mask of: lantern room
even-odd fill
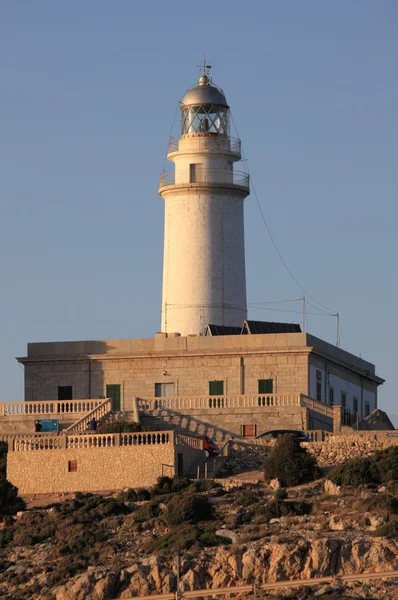
[[[181,107],[181,136],[194,135],[218,135],[229,136],[230,125],[229,122],[229,108],[224,94],[222,90],[211,82],[211,78],[207,73],[203,73],[200,77],[197,85],[189,89],[182,100]]]

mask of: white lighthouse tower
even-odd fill
[[[229,107],[223,91],[212,83],[205,63],[198,84],[187,91],[181,103],[181,137],[169,141],[167,158],[175,164],[175,171],[161,174],[159,193],[165,200],[164,258],[163,267],[162,314],[161,330],[166,333],[177,332],[184,336],[191,334],[203,334],[207,324],[231,326],[241,326],[247,314],[244,242],[244,225],[243,202],[249,191],[249,176],[245,173],[234,171],[233,164],[241,159],[241,140],[230,137]]]

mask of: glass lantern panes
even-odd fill
[[[198,105],[196,106],[187,106],[182,109],[181,122],[181,135],[203,133],[219,134],[229,136],[229,108],[219,105]]]

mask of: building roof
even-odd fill
[[[223,91],[219,87],[212,83],[207,76],[202,76],[199,80],[198,84],[189,89],[184,96],[181,103],[181,107],[193,105],[219,105],[228,107],[228,105]]]

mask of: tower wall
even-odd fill
[[[243,203],[244,194],[230,190],[206,190],[194,187],[180,190],[175,188],[163,193],[165,200],[165,226],[163,280],[162,332],[178,332],[182,335],[203,333],[205,326],[210,323],[240,326],[247,317],[244,248]]]

